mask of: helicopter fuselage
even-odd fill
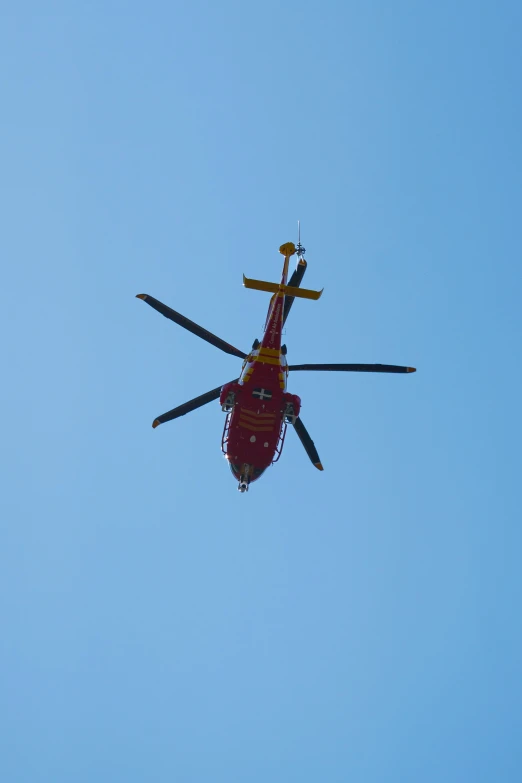
[[[243,365],[240,377],[222,386],[218,386],[156,417],[151,424],[154,429],[163,423],[177,419],[219,398],[222,409],[227,414],[222,439],[222,448],[241,493],[247,491],[250,483],[260,477],[267,467],[277,461],[281,455],[288,423],[292,425],[313,466],[321,472],[323,467],[315,445],[300,416],[301,400],[287,391],[287,379],[289,371],[361,372],[384,373],[415,373],[414,367],[387,364],[333,363],[287,365],[286,346],[281,344],[283,328],[295,298],[317,301],[323,292],[300,287],[307,264],[303,256],[305,251],[299,241],[297,247],[291,241],[280,246],[279,251],[285,258],[280,284],[243,277],[243,284],[246,288],[272,293],[262,341],[255,340],[251,352],[247,354],[148,294],[140,294],[136,296],[167,318],[225,353],[243,359]],[[299,261],[287,285],[289,258],[296,253]]]
[[[285,295],[284,290],[288,268],[286,259],[279,291],[273,294],[268,311],[263,339],[260,344],[256,339],[252,350],[245,360],[239,380],[223,387],[220,402],[227,415],[223,434],[222,447],[233,474],[240,483],[239,488],[248,488],[248,484],[258,478],[270,464],[278,460],[283,446],[287,423],[293,423],[299,414],[300,398],[287,392],[288,363],[286,357],[286,347],[281,346]]]

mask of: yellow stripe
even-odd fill
[[[244,416],[242,413],[240,416],[240,423],[243,421],[256,425],[265,425],[267,426],[275,424],[274,420],[265,420],[252,417]]]
[[[241,409],[241,415],[245,415],[250,416],[261,419],[274,419],[277,415],[274,413],[257,413],[257,411],[252,411],[248,409]]]
[[[261,348],[259,352],[260,355],[275,356],[279,357],[280,352],[279,349]]]
[[[260,363],[280,366],[280,360],[279,358],[263,356],[260,355],[255,358],[255,361]]]
[[[239,425],[240,428],[246,429],[250,431],[257,432],[273,432],[275,427],[262,427],[254,426],[246,422],[240,420]]]

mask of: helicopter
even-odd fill
[[[288,364],[286,345],[282,344],[283,329],[295,299],[319,300],[323,292],[300,288],[307,266],[299,234],[297,247],[291,241],[280,246],[279,251],[284,257],[280,284],[243,277],[243,287],[272,293],[265,324],[263,338],[255,340],[248,355],[148,294],[140,294],[136,296],[167,318],[226,353],[243,359],[240,377],[178,406],[154,419],[152,428],[183,416],[219,398],[222,410],[226,415],[221,441],[221,448],[241,493],[248,491],[250,484],[260,478],[267,468],[280,460],[289,424],[294,429],[314,467],[321,471],[323,467],[316,448],[300,416],[301,401],[298,396],[287,391],[288,372],[305,371],[324,371],[398,373],[413,373],[417,368],[395,365],[373,364]],[[297,254],[297,265],[288,281],[290,258]]]

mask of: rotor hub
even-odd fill
[[[299,241],[296,247],[296,253],[299,259],[303,258],[306,251],[302,244]]]

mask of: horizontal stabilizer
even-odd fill
[[[318,300],[322,294],[322,290],[318,292],[308,289],[302,289],[298,287],[281,285],[264,281],[246,278],[243,274],[243,285],[247,288],[264,291],[275,294],[280,293],[293,297],[309,299],[314,300]]]
[[[244,287],[248,288],[267,292],[272,293],[278,293],[280,290],[280,285],[276,283],[272,283],[248,278],[243,275],[243,283]]]
[[[316,291],[308,289],[304,289],[296,287],[289,286],[285,286],[285,293],[286,295],[298,298],[303,298],[313,300],[318,300],[321,296],[324,289],[320,291]]]

